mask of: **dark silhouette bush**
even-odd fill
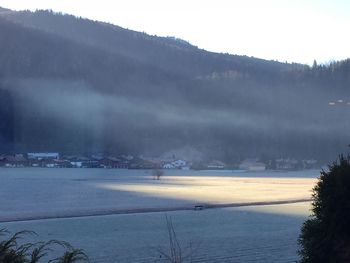
[[[303,225],[299,239],[299,243],[301,247],[299,253],[301,257],[300,263],[335,263],[350,262],[350,156],[340,156],[338,161],[329,166],[329,171],[322,171],[318,182],[313,191],[312,214],[308,220]]]
[[[0,263],[37,263],[41,262],[58,263],[65,263],[84,262],[88,261],[88,257],[83,250],[73,248],[69,243],[61,241],[51,240],[47,242],[23,243],[19,241],[27,235],[37,235],[31,231],[21,231],[16,233],[12,235],[5,229],[0,229]],[[49,259],[50,253],[54,252],[54,246],[59,247],[64,249],[64,252],[62,256],[53,259]]]

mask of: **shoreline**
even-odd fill
[[[281,200],[271,201],[249,202],[230,203],[214,204],[210,204],[200,203],[189,206],[165,207],[147,208],[125,209],[111,209],[70,212],[63,212],[51,215],[42,215],[26,216],[8,217],[0,218],[0,223],[12,223],[19,222],[38,221],[43,220],[66,219],[107,216],[116,215],[138,214],[151,213],[167,212],[182,211],[194,211],[210,209],[231,208],[238,207],[261,206],[275,205],[290,204],[306,202],[309,202],[313,199],[309,198],[305,198],[301,199],[297,199]]]

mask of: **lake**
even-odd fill
[[[17,169],[0,169],[0,221],[0,227],[5,227],[12,231],[26,229],[36,231],[39,235],[38,240],[60,239],[65,240],[86,251],[92,262],[157,262],[161,261],[159,250],[166,253],[168,241],[165,214],[172,219],[177,236],[184,251],[191,254],[193,262],[294,262],[297,258],[297,240],[301,226],[309,213],[309,202],[303,202],[278,205],[246,206],[230,208],[194,210],[196,204],[226,204],[298,200],[310,197],[311,190],[320,172],[315,170],[291,172],[283,172],[189,171],[168,170],[160,180],[154,180],[150,171],[140,170],[84,169],[59,169],[19,168]],[[167,207],[174,211],[163,212]],[[146,211],[162,211],[151,213]]]

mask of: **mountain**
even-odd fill
[[[0,128],[0,151],[59,151],[69,153],[116,152],[157,155],[175,149],[190,147],[197,149],[209,158],[221,158],[227,161],[252,156],[320,158],[327,159],[342,151],[349,141],[347,113],[350,109],[349,87],[350,60],[310,67],[305,65],[283,63],[242,56],[215,53],[202,50],[181,39],[153,36],[104,23],[48,11],[18,12],[0,9],[0,117],[2,121]]]
[[[0,7],[0,12],[14,12],[12,10]]]
[[[13,12],[6,15],[7,19],[25,26],[39,29],[48,32],[53,33],[76,42],[93,46],[118,54],[124,55],[144,63],[155,65],[163,69],[179,72],[192,76],[194,75],[209,74],[215,70],[222,71],[236,69],[242,70],[247,69],[254,69],[259,70],[263,73],[271,71],[278,71],[289,66],[284,64],[240,56],[231,56],[208,52],[199,49],[182,40],[171,38],[150,36],[144,33],[128,30],[110,24],[87,20],[88,19],[78,19],[74,16],[57,14],[47,11],[37,11],[34,14],[28,11],[22,12]]]

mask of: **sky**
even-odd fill
[[[0,0],[0,6],[16,10],[23,10],[50,9],[57,12],[61,12],[96,20],[107,22],[126,28],[160,36],[173,36],[183,39],[200,48],[216,52],[244,55],[273,60],[312,64],[314,60],[321,63],[350,58],[350,36],[349,32],[350,24],[350,0],[175,0],[101,0],[97,1],[91,0]]]

